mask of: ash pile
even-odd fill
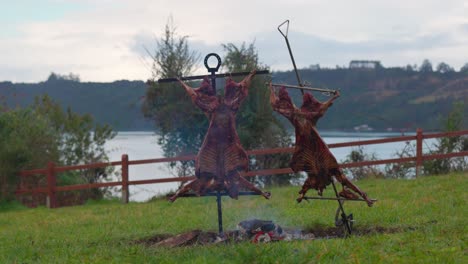
[[[282,240],[286,241],[297,240],[310,240],[316,238],[312,233],[306,233],[300,230],[286,229],[283,228],[279,225],[269,220],[265,220],[253,219],[240,222],[237,227],[238,237],[240,241],[245,241],[249,240],[255,243],[264,243],[278,241]]]
[[[148,240],[140,241],[139,242],[158,247],[178,247],[198,245],[205,245],[223,243],[228,243],[250,241],[253,243],[266,243],[278,241],[307,240],[315,239],[314,234],[305,232],[300,230],[286,229],[270,220],[251,219],[240,222],[237,226],[237,229],[233,231],[228,231],[223,234],[219,234],[215,232],[208,232],[200,230],[194,230],[174,236],[166,236],[154,237]]]

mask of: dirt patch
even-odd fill
[[[169,238],[173,236],[174,235],[168,234],[158,234],[151,237],[133,241],[133,243],[138,244],[154,245],[155,244],[159,242]]]
[[[202,245],[215,244],[221,242],[238,242],[238,231],[230,231],[226,232],[224,238],[219,237],[217,232],[206,231],[196,230],[191,231],[187,232],[176,235],[160,234],[153,236],[149,238],[138,240],[134,242],[138,244],[143,244],[147,246],[164,247],[170,247],[168,248],[178,247],[198,245]]]
[[[171,248],[178,247],[182,247],[198,245],[210,245],[220,243],[236,243],[246,241],[252,241],[252,237],[247,237],[237,230],[225,232],[225,237],[223,238],[219,237],[217,232],[197,230],[194,230],[176,235],[160,234],[147,238],[134,241],[134,243],[155,247],[167,247]],[[340,238],[344,238],[347,236],[343,227],[315,227],[310,229],[305,230],[290,228],[284,228],[284,236],[282,240],[286,241],[301,240],[327,239]],[[364,236],[378,234],[388,234],[412,231],[417,228],[411,227],[391,227],[373,226],[371,227],[357,227],[353,228],[352,236]]]
[[[352,232],[352,236],[364,236],[378,234],[390,234],[411,231],[417,229],[413,227],[391,227],[373,226],[371,227],[353,227]],[[342,227],[316,227],[302,232],[310,233],[314,234],[317,239],[343,238],[347,236],[346,230]]]

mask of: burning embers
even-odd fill
[[[239,187],[242,186],[269,199],[270,193],[264,192],[242,177],[239,173],[248,171],[248,157],[240,142],[236,129],[235,116],[241,104],[247,96],[249,87],[252,79],[256,71],[254,70],[239,83],[234,82],[231,78],[226,78],[225,94],[224,98],[216,95],[212,86],[206,77],[199,88],[193,89],[183,82],[178,80],[191,98],[193,103],[201,109],[206,114],[209,119],[209,127],[200,150],[195,161],[195,169],[196,179],[181,187],[169,200],[174,201],[180,196],[192,190],[197,194],[201,196],[214,191],[225,192],[232,198],[237,199],[239,194]]]
[[[135,243],[155,247],[165,247],[172,248],[179,247],[202,246],[223,243],[237,243],[241,242],[264,243],[279,241],[288,241],[307,240],[345,238],[347,235],[342,228],[332,227],[321,227],[317,226],[312,229],[308,229],[281,227],[280,225],[270,220],[250,219],[252,220],[245,220],[239,223],[236,230],[230,230],[225,233],[225,237],[220,237],[217,233],[212,231],[192,230],[176,235],[164,234],[154,235],[148,238],[138,240],[133,242]],[[390,234],[415,230],[415,227],[392,228],[377,226],[371,227],[361,227],[356,230],[355,235],[362,236],[380,234]]]

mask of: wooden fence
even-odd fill
[[[195,176],[165,178],[142,180],[130,180],[129,175],[129,166],[134,165],[168,162],[195,160],[195,155],[166,158],[162,158],[138,160],[129,160],[128,155],[123,154],[121,161],[116,161],[105,163],[98,163],[70,166],[57,166],[51,161],[46,168],[21,171],[19,177],[29,177],[33,175],[46,175],[47,187],[27,188],[20,185],[16,193],[19,195],[27,193],[42,193],[46,194],[46,205],[50,208],[57,208],[57,192],[88,189],[95,188],[117,186],[121,186],[122,190],[122,203],[128,203],[129,199],[129,185],[154,184],[172,182],[178,182],[192,180]],[[415,164],[416,172],[416,176],[420,175],[424,160],[429,160],[468,156],[468,151],[442,154],[423,155],[423,140],[433,138],[450,137],[468,135],[468,130],[444,133],[434,133],[424,134],[422,130],[418,128],[416,135],[395,137],[380,139],[329,144],[330,148],[358,146],[406,141],[416,141],[416,155],[411,157],[365,161],[341,164],[341,168],[360,167],[365,166],[398,163],[406,163],[411,162]],[[56,186],[56,174],[63,172],[77,170],[108,167],[106,166],[121,166],[121,181],[61,186]],[[291,168],[273,168],[246,172],[241,175],[245,177],[262,176],[292,173]],[[285,153],[292,153],[294,149],[290,147],[288,148],[282,148],[260,149],[247,151],[248,155],[261,155]]]

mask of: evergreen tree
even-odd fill
[[[208,120],[204,113],[195,106],[178,83],[162,84],[153,82],[147,89],[143,110],[145,116],[154,120],[159,137],[159,143],[162,147],[165,156],[171,157],[197,153],[200,147],[208,128]],[[282,146],[287,146],[290,142],[289,137],[285,130],[274,117],[268,99],[269,94],[263,78],[255,77],[250,90],[247,99],[243,104],[237,116],[238,132],[245,149]],[[187,36],[178,36],[174,27],[168,23],[165,28],[165,33],[161,39],[157,41],[157,47],[153,56],[154,64],[153,79],[192,75],[192,71],[195,67],[198,57],[197,53],[189,49]],[[223,45],[227,53],[224,59],[223,67],[230,72],[257,70],[268,68],[258,63],[258,56],[253,44],[248,47],[244,45],[239,48],[232,44]],[[267,165],[282,167],[287,166],[286,157],[268,157],[264,156],[256,158],[257,162],[252,165],[259,169],[262,160],[265,169]],[[176,170],[179,176],[193,175],[193,161],[186,161],[171,164]],[[190,85],[196,87],[197,83]],[[242,77],[237,78],[238,82]]]
[[[203,112],[194,106],[184,90],[178,83],[169,83],[161,84],[154,82],[148,87],[143,105],[143,112],[146,117],[155,120],[156,131],[159,136],[159,143],[162,147],[165,156],[169,157],[193,154],[197,153],[203,139],[203,136],[207,128],[207,119]],[[174,77],[191,75],[195,66],[199,56],[196,52],[190,50],[188,44],[188,36],[178,36],[175,28],[170,19],[165,28],[164,35],[156,42],[157,46],[153,56],[153,79]],[[184,161],[179,164],[173,163],[172,167],[176,166],[178,175],[182,176],[193,175],[193,161]]]
[[[460,73],[463,73],[468,74],[468,63],[465,63],[460,69]]]
[[[248,96],[242,105],[237,115],[237,130],[242,144],[245,149],[252,149],[282,147],[290,146],[291,142],[290,137],[282,124],[276,119],[271,107],[269,100],[269,90],[264,82],[268,81],[263,77],[258,75],[252,81]],[[263,70],[268,69],[268,67],[258,62],[258,55],[253,42],[247,46],[244,42],[240,47],[230,43],[222,45],[225,51],[223,66],[228,72],[251,71],[252,69]],[[251,168],[256,170],[260,169],[281,168],[287,167],[289,162],[290,156],[285,153],[280,155],[260,155],[251,160]],[[265,185],[278,184],[276,185],[289,184],[291,179],[291,175],[280,175],[272,177],[268,176],[258,178],[259,182]]]
[[[422,64],[419,69],[420,72],[426,73],[433,72],[433,69],[432,64],[428,59],[424,59],[423,63]]]
[[[454,72],[454,70],[451,66],[444,62],[442,62],[438,64],[436,68],[436,71],[440,73],[445,73]]]

